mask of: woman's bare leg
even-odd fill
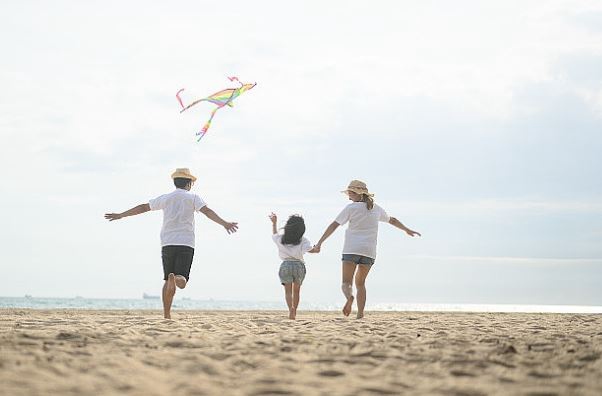
[[[365,281],[368,274],[371,268],[371,265],[362,265],[360,264],[355,275],[355,282],[357,294],[357,308],[358,306],[357,318],[360,319],[364,317],[364,311],[366,300],[366,292]]]
[[[345,316],[349,316],[352,310],[352,305],[354,299],[352,289],[352,283],[357,264],[347,261],[343,261],[342,266],[342,284],[341,288],[346,300],[345,304],[342,311]]]

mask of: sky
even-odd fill
[[[0,3],[0,87],[0,196],[2,200],[0,270],[5,276],[0,296],[139,298],[144,293],[160,294],[162,283],[159,234],[162,214],[154,212],[109,223],[103,213],[123,211],[174,189],[170,175],[176,167],[188,167],[199,178],[193,189],[224,219],[240,223],[239,233],[230,235],[202,215],[197,216],[195,257],[189,286],[177,296],[200,299],[275,301],[283,298],[277,275],[279,262],[267,214],[276,211],[282,224],[291,213],[304,215],[308,238],[315,242],[348,201],[340,191],[353,179],[364,180],[384,210],[424,236],[413,239],[386,223],[380,226],[377,260],[368,278],[368,303],[484,303],[602,305],[602,1],[309,1],[303,2],[257,1],[105,2],[99,4],[59,0],[51,3],[30,1]],[[323,245],[321,254],[306,256],[308,272],[302,291],[302,302],[340,302],[340,258],[344,232],[340,229]],[[183,87],[186,102],[233,85],[225,77],[233,75],[258,86],[237,99],[234,107],[220,110],[203,141],[196,143],[195,135],[213,108],[205,102],[181,115],[174,94]]]

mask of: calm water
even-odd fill
[[[390,311],[415,311],[478,312],[545,312],[568,313],[602,313],[602,306],[552,305],[522,305],[500,304],[427,304],[405,303],[378,303],[372,305],[368,304],[367,310]],[[162,309],[161,299],[157,298],[122,299],[68,298],[16,297],[0,297],[0,308],[66,309]],[[229,301],[176,299],[173,305],[174,309],[199,310],[281,310],[285,309],[284,301]],[[320,303],[302,302],[300,309],[324,311],[339,310],[341,302],[333,303]]]

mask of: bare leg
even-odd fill
[[[346,302],[344,306],[342,311],[345,316],[349,316],[352,310],[352,306],[354,298],[352,292],[352,282],[355,271],[357,266],[355,263],[347,261],[343,261],[342,266],[342,291],[346,298]]]
[[[300,292],[301,284],[295,283],[293,283],[292,286],[293,290],[292,311],[292,315],[291,319],[295,319],[296,317],[296,312],[299,304],[300,296]]]
[[[294,310],[293,305],[292,287],[292,283],[287,283],[285,284],[284,285],[286,302],[289,309],[289,319],[294,319],[293,310]]]
[[[162,294],[164,313],[164,319],[171,319],[170,313],[173,300],[176,291],[175,278],[174,274],[170,273],[167,279],[164,284]]]
[[[175,284],[178,288],[183,289],[186,287],[187,283],[187,281],[185,277],[181,275],[175,275]]]
[[[357,294],[357,308],[358,306],[357,318],[360,319],[364,317],[364,310],[367,296],[366,293],[365,281],[368,274],[371,268],[371,265],[358,265],[358,269],[355,275],[355,282]]]

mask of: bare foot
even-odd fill
[[[345,316],[349,316],[352,310],[352,306],[354,299],[353,295],[352,297],[351,295],[347,300],[346,304],[344,306],[342,311]]]
[[[360,319],[364,318],[364,314],[365,313],[361,312],[362,313],[358,312],[356,318],[356,319]]]
[[[296,309],[294,308],[290,308],[289,311],[289,319],[294,320],[296,319]]]
[[[178,288],[182,289],[186,287],[187,281],[185,277],[181,275],[175,275],[175,284]]]

